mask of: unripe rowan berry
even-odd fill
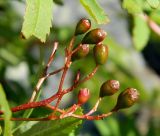
[[[79,50],[75,52],[72,56],[72,60],[75,60],[83,58],[86,56],[87,56],[87,55],[89,52],[89,45],[87,44],[83,44]]]
[[[137,90],[133,88],[128,88],[126,89],[122,92],[119,94],[116,106],[114,108],[112,111],[118,111],[119,109],[128,108],[135,104],[138,100],[139,98],[139,94]]]
[[[80,20],[77,24],[75,32],[75,35],[78,35],[83,34],[89,30],[91,26],[91,21],[88,19],[83,18],[83,19]]]
[[[88,32],[84,37],[82,41],[82,44],[98,44],[98,43],[103,41],[107,34],[105,31],[99,28],[95,29],[94,29]]]
[[[87,102],[90,96],[90,94],[89,89],[85,88],[81,89],[80,88],[78,95],[78,104],[83,104]]]
[[[108,56],[108,46],[106,45],[100,44],[98,44],[94,46],[93,51],[94,57],[96,64],[98,64],[102,65],[106,63]]]
[[[100,97],[109,96],[113,95],[115,93],[119,90],[120,86],[120,85],[119,81],[115,80],[107,80],[107,81],[103,83],[100,89]]]

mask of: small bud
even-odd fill
[[[77,24],[75,32],[75,35],[78,35],[83,34],[89,30],[91,26],[91,21],[88,19],[83,18],[83,19],[80,20]]]
[[[94,57],[96,64],[98,64],[102,65],[106,63],[108,56],[108,46],[102,44],[98,44],[94,46],[93,51]]]
[[[118,97],[117,103],[113,110],[111,111],[118,111],[119,109],[128,108],[135,104],[138,100],[139,98],[139,94],[137,90],[133,88],[127,88],[127,89],[120,93]]]
[[[103,83],[100,89],[100,97],[109,96],[113,95],[115,93],[119,90],[120,86],[120,85],[119,81],[115,80],[107,80],[107,81]]]
[[[95,29],[94,29],[88,32],[84,37],[82,41],[82,44],[97,44],[103,41],[107,34],[105,31],[99,28]]]
[[[83,104],[87,102],[90,96],[89,89],[85,88],[82,89],[81,88],[78,94],[78,104]]]
[[[87,56],[87,55],[89,52],[89,45],[87,44],[83,44],[79,50],[72,55],[72,60],[75,60],[83,58],[86,56]]]

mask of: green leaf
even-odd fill
[[[115,136],[116,136],[120,134],[120,129],[118,125],[118,121],[114,118],[111,116],[109,117],[108,117],[106,121],[104,120],[105,121],[100,120],[98,121],[94,121],[95,124],[98,130],[102,136],[112,136],[110,135]]]
[[[2,87],[2,85],[0,85],[0,108],[4,113],[4,125],[5,123],[4,130],[4,136],[11,136],[12,135],[11,132],[11,123],[10,119],[12,114],[11,113],[10,108],[7,101],[6,96]]]
[[[105,24],[109,22],[109,20],[105,12],[96,1],[97,0],[80,0],[81,3],[85,9],[95,21],[99,24]]]
[[[160,24],[160,10],[156,10],[156,11],[151,13],[150,15],[151,19],[157,23],[158,24]]]
[[[14,65],[18,63],[19,61],[19,59],[16,55],[6,48],[0,48],[0,59],[2,59],[5,63],[9,64],[7,63]]]
[[[142,18],[139,16],[134,16],[134,21],[133,36],[133,41],[135,48],[139,51],[141,51],[146,45],[149,39],[150,34],[150,30],[148,26],[146,21]]]
[[[128,11],[128,12],[132,14],[141,13],[142,12],[142,8],[141,1],[139,0],[123,0],[122,7]]]
[[[66,136],[68,135],[77,128],[79,124],[81,124],[82,121],[78,119],[68,118],[60,120],[49,121],[43,122],[45,121],[39,122],[30,129],[29,130],[25,132],[18,136]]]
[[[147,1],[152,8],[158,8],[159,4],[160,4],[160,1],[158,0],[147,0]]]
[[[24,118],[29,118],[29,117],[32,113],[34,109],[32,108],[33,109],[29,109],[24,112],[23,117]],[[17,128],[14,128],[12,132],[14,133],[24,125],[25,125],[26,121],[23,121],[19,123],[16,127]],[[41,90],[40,90],[37,95],[35,101],[38,101],[41,93]]]
[[[109,135],[107,136],[111,135],[110,129],[108,127],[104,121],[100,120],[98,121],[94,121],[95,124],[97,129],[98,129],[99,132],[102,136]]]
[[[32,113],[34,109],[29,109],[25,111],[23,115],[24,118],[28,118]],[[35,101],[38,101],[41,93],[43,91],[39,90],[35,99]]]
[[[0,136],[2,133],[2,129],[0,125]]]
[[[56,120],[48,121],[44,122],[46,121],[41,121],[32,126],[33,127],[27,130],[27,131],[20,134],[15,134],[15,136],[64,136],[73,135],[76,128],[78,128],[78,124],[79,126],[82,122],[82,120],[76,118],[70,117],[68,117],[68,118]],[[82,113],[81,109],[78,109],[77,114],[82,114]]]
[[[43,42],[45,42],[46,39],[46,35],[50,33],[50,28],[52,24],[51,23],[52,17],[52,13],[53,1],[51,0],[26,0],[26,3],[27,5],[25,14],[24,19],[22,30],[24,37],[28,39],[29,37],[33,35],[40,39]]]

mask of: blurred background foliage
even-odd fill
[[[109,0],[105,1],[97,1],[102,5],[109,17],[111,22],[109,24],[101,26],[96,25],[93,20],[93,27],[102,27],[107,31],[108,36],[104,42],[109,46],[109,58],[104,67],[102,65],[92,80],[88,81],[80,87],[88,87],[91,91],[91,98],[88,103],[84,107],[84,111],[88,111],[95,103],[98,97],[101,84],[108,79],[116,79],[120,81],[121,85],[121,91],[128,87],[133,87],[138,89],[140,93],[140,99],[138,104],[126,110],[122,110],[116,114],[103,120],[97,121],[84,121],[77,135],[90,136],[160,136],[160,79],[160,41],[158,36],[152,31],[148,43],[141,52],[135,49],[132,42],[131,32],[133,20],[121,7],[121,2],[117,0],[113,1]],[[51,67],[51,70],[56,69],[63,65],[64,59],[63,60],[64,54],[63,50],[68,43],[74,32],[74,27],[76,26],[76,22],[82,17],[89,17],[88,15],[78,1],[69,0],[64,2],[55,0],[53,15],[53,26],[45,44],[43,44],[37,39],[33,37],[27,40],[24,40],[21,35],[21,31],[25,6],[25,2],[20,0],[19,1],[13,0],[1,0],[0,3],[0,81],[5,91],[11,107],[12,107],[25,102],[29,98],[36,83],[41,70],[39,65],[41,65],[40,58],[41,56],[44,60],[43,64],[45,63],[52,48],[53,41],[57,40],[60,44],[58,52],[57,52],[55,61]],[[70,85],[74,76],[74,74],[79,68],[83,76],[88,73],[89,73],[95,65],[93,60],[92,47],[91,47],[89,55],[85,58],[74,62],[69,73],[65,86],[66,87]],[[60,75],[59,74],[49,79],[42,88],[42,94],[40,100],[49,97],[56,89]],[[110,110],[115,105],[117,96],[117,94],[113,96],[105,98],[98,109],[98,113],[102,113]],[[72,94],[67,96],[60,106],[67,107],[76,101],[77,90]],[[43,109],[35,109],[31,116],[37,116],[45,115],[46,111]],[[23,112],[18,112],[14,116],[22,115]],[[81,38],[82,37],[77,37],[77,43]],[[12,126],[16,126],[15,122]],[[154,18],[158,17],[155,14]]]

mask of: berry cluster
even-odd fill
[[[108,56],[108,46],[102,43],[105,38],[107,34],[105,31],[99,28],[93,29],[89,31],[91,27],[91,21],[88,19],[81,19],[78,23],[76,27],[74,35],[70,42],[70,44],[66,47],[65,52],[65,62],[63,67],[49,73],[48,69],[53,61],[56,51],[58,47],[58,42],[54,42],[53,49],[46,66],[43,71],[42,77],[39,79],[37,84],[30,99],[27,103],[11,108],[11,112],[17,112],[19,111],[33,108],[44,107],[51,109],[53,112],[45,117],[39,118],[16,118],[12,117],[11,120],[51,120],[60,119],[68,117],[73,117],[82,119],[93,120],[99,120],[104,118],[119,110],[119,109],[131,107],[138,100],[139,94],[137,90],[133,88],[128,88],[119,94],[116,105],[110,112],[99,115],[92,115],[97,109],[100,103],[101,99],[106,96],[110,96],[114,94],[119,90],[120,86],[119,81],[115,80],[108,80],[103,83],[100,88],[99,98],[96,103],[94,107],[87,113],[83,113],[83,115],[79,115],[75,113],[77,109],[87,102],[90,97],[90,92],[88,88],[83,88],[79,90],[78,97],[78,101],[66,110],[59,109],[59,105],[64,95],[73,91],[81,84],[92,78],[98,69],[100,64],[101,65],[106,63]],[[65,82],[66,75],[72,63],[77,60],[86,57],[90,50],[89,47],[90,45],[94,45],[93,52],[95,63],[95,68],[87,75],[83,79],[81,76],[81,72],[77,70],[76,76],[72,85],[68,88],[63,88],[64,80]],[[46,79],[53,75],[58,74],[56,73],[62,72],[61,78],[59,84],[57,92],[50,97],[46,99],[39,101],[34,101],[42,85]],[[80,44],[74,48],[74,42],[76,37],[81,34],[85,34]],[[54,101],[57,100],[55,106],[50,103]],[[3,111],[0,111],[0,114],[3,114]],[[61,114],[56,114],[57,111]],[[4,120],[1,117],[0,120]]]

